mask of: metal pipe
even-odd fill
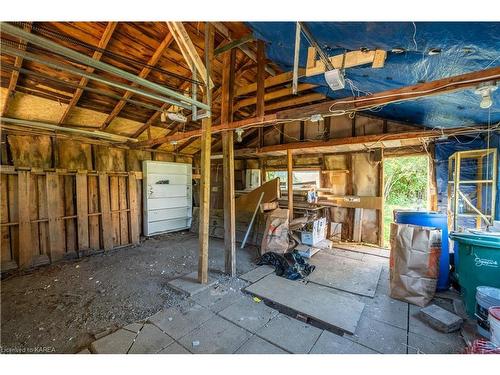
[[[0,24],[2,32],[25,40],[32,44],[37,45],[52,52],[56,53],[84,64],[115,75],[135,83],[139,85],[161,93],[186,103],[193,104],[200,108],[209,110],[203,103],[196,101],[177,92],[169,89],[128,72],[70,49],[49,40],[33,34],[2,21]]]
[[[6,68],[17,71],[21,73],[29,75],[64,85],[73,88],[91,92],[108,97],[119,100],[123,100],[134,105],[139,106],[157,111],[162,111],[162,108],[157,106],[145,103],[132,99],[125,99],[121,96],[109,93],[102,90],[91,88],[87,86],[83,86],[69,82],[64,80],[58,79],[48,75],[33,71],[23,68],[17,68],[10,64],[3,64],[1,68]]]
[[[311,46],[314,47],[320,58],[325,65],[328,69],[333,71],[334,67],[332,63],[328,57],[324,52],[317,42],[307,26],[304,22],[298,22],[299,26],[300,24],[301,29]]]
[[[298,76],[299,60],[300,52],[301,30],[301,26],[299,22],[296,22],[295,46],[294,51],[294,62],[293,69],[292,90],[292,94],[295,95],[297,94],[298,84]]]
[[[96,138],[104,139],[110,141],[125,143],[128,142],[138,142],[137,139],[99,131],[84,130],[73,128],[63,127],[49,123],[27,120],[12,118],[0,117],[1,122],[5,122],[14,124],[19,125],[25,125],[31,127],[47,130],[54,131],[68,132]]]
[[[175,100],[159,95],[155,93],[143,90],[133,86],[113,81],[97,75],[77,68],[72,67],[66,64],[62,64],[50,59],[43,58],[37,55],[11,47],[2,45],[2,52],[16,56],[24,57],[23,59],[34,61],[56,69],[59,69],[65,71],[93,80],[127,91],[173,105],[179,106],[186,109],[192,109],[189,104],[179,102]],[[204,107],[208,107],[205,104]]]

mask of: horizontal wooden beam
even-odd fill
[[[384,65],[387,53],[382,50],[375,50],[371,51],[351,51],[344,54],[341,54],[330,57],[329,59],[335,69],[340,69],[354,67],[368,64],[372,64],[372,68],[382,68]],[[307,68],[305,73],[307,77],[316,75],[326,72],[325,64],[320,60],[316,60],[316,55],[314,47],[309,47],[308,52]]]
[[[277,112],[271,115],[251,118],[229,123],[224,123],[212,127],[212,133],[239,128],[250,128],[285,122],[294,119],[309,119],[312,115],[319,114],[323,116],[329,116],[363,110],[376,106],[437,95],[478,86],[481,83],[500,80],[500,66],[488,69],[464,74],[425,83],[385,91],[362,97],[351,97],[327,101]],[[201,136],[201,130],[195,130],[176,134],[171,137],[166,136],[151,140],[137,143],[136,146],[149,146],[175,140],[176,141]]]
[[[298,108],[283,111],[279,113],[279,119],[309,118],[312,115],[319,114],[326,116],[337,114],[341,111],[351,112],[368,109],[372,107],[410,100],[452,92],[478,86],[481,83],[500,80],[500,66],[488,69],[459,75],[428,82],[385,91],[361,97],[352,97],[333,100]]]
[[[264,86],[266,89],[275,86],[287,83],[292,81],[293,77],[293,72],[287,72],[271,77],[267,78],[264,82]],[[257,91],[257,82],[241,87],[236,90],[235,96],[240,96],[248,94]],[[299,76],[304,75],[305,73],[305,69],[299,69]]]
[[[468,129],[460,128],[452,128],[444,130],[428,130],[400,132],[396,133],[376,134],[361,136],[340,138],[317,141],[294,142],[282,144],[261,147],[255,150],[255,154],[263,154],[291,150],[304,150],[308,149],[360,144],[370,144],[380,147],[382,142],[385,142],[397,140],[404,140],[434,138],[449,134],[454,134],[461,131],[465,131]],[[483,128],[475,128],[479,130]]]
[[[291,86],[285,88],[276,90],[265,94],[264,97],[264,101],[269,101],[277,99],[283,97],[293,95]],[[255,96],[250,98],[242,99],[235,104],[235,110],[247,106],[251,105],[255,105],[257,100]],[[298,92],[313,89],[318,86],[314,84],[304,83],[303,84],[299,84],[297,90]]]

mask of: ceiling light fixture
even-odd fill
[[[244,133],[244,129],[243,129],[240,128],[235,130],[237,137],[237,142],[240,143],[242,142],[242,134]]]
[[[494,84],[490,83],[486,83],[484,84],[479,86],[475,91],[476,94],[481,96],[481,100],[480,105],[481,108],[486,109],[490,108],[493,102],[492,103],[491,93],[496,90],[497,90],[497,86]]]
[[[187,118],[183,115],[181,113],[167,112],[163,111],[160,116],[160,120],[162,123],[167,122],[167,119],[178,122],[185,123],[187,122]]]

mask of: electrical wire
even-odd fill
[[[331,109],[335,106],[341,104],[350,104],[368,101],[377,99],[385,99],[387,98],[405,96],[412,96],[408,98],[403,98],[387,104],[390,104],[402,102],[410,100],[416,100],[415,95],[422,95],[432,93],[438,91],[447,87],[453,86],[459,84],[480,83],[489,80],[493,80],[498,79],[500,75],[494,75],[492,76],[468,80],[457,82],[448,83],[437,87],[425,90],[407,92],[405,93],[399,93],[389,94],[381,96],[375,98],[369,97],[356,98],[349,100],[342,100],[334,102],[329,108],[329,112],[336,113],[336,111]],[[364,110],[375,107],[380,105],[372,105],[374,106],[360,107],[349,110],[354,111]],[[340,111],[346,112],[346,110],[337,110]]]

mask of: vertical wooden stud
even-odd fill
[[[129,208],[130,226],[129,230],[130,236],[130,242],[133,244],[137,244],[140,242],[138,212],[137,187],[137,181],[135,172],[129,172],[128,181],[128,198]]]
[[[76,178],[76,188],[77,210],[77,226],[78,248],[80,250],[85,250],[90,247],[89,242],[89,219],[88,212],[89,214],[88,203],[88,179],[86,171],[78,171]]]
[[[17,263],[18,261],[19,268],[26,268],[30,266],[33,259],[31,238],[30,207],[30,184],[31,174],[27,171],[18,171],[18,203],[19,237],[19,249]]]
[[[99,197],[101,217],[101,230],[102,242],[104,250],[109,250],[113,248],[113,230],[110,207],[109,181],[107,173],[99,173]]]
[[[129,238],[128,218],[128,214],[126,210],[128,206],[127,193],[127,184],[126,177],[122,176],[117,177],[118,181],[119,206],[120,211],[119,215],[120,233],[120,244],[125,245],[130,243]]]
[[[381,197],[381,207],[377,210],[378,224],[379,231],[378,240],[378,245],[383,248],[384,244],[384,187],[384,156],[383,158],[384,153],[383,149],[380,149],[381,155],[380,161],[378,164],[378,196]]]
[[[53,262],[63,258],[65,251],[65,226],[62,217],[64,214],[64,209],[63,202],[61,198],[61,189],[60,178],[56,173],[48,172],[46,177],[47,201],[48,228],[49,244],[49,250],[50,260]]]

